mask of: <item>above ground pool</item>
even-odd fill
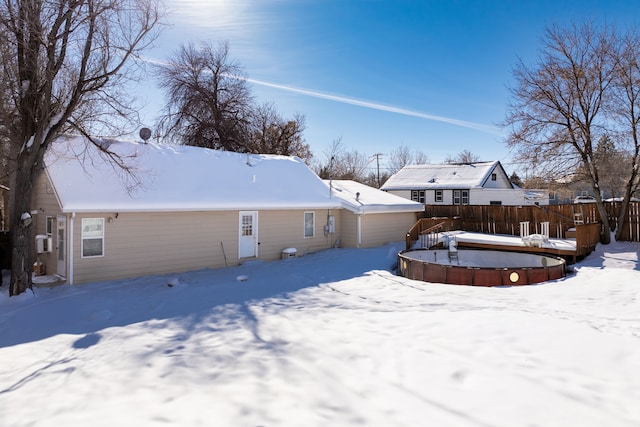
[[[565,276],[565,260],[559,257],[535,254],[492,250],[480,250],[462,249],[458,250],[438,249],[413,249],[398,253],[398,274],[411,279],[437,283],[483,286],[498,286],[525,285],[559,279]]]

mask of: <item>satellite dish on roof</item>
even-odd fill
[[[139,135],[143,140],[146,143],[149,138],[150,138],[152,133],[150,128],[144,127],[140,129],[139,134]]]

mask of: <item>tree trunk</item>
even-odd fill
[[[600,199],[597,203],[597,209],[599,213],[601,220],[602,224],[602,228],[600,238],[600,242],[603,244],[607,244],[611,243],[611,228],[607,212],[602,201]]]
[[[22,220],[22,214],[31,212],[32,184],[34,176],[33,167],[24,166],[29,164],[29,156],[24,152],[18,161],[19,163],[17,170],[14,175],[13,184],[11,187],[12,198],[11,236],[12,246],[11,277],[9,291],[9,296],[14,296],[22,293],[32,288],[32,256],[31,252],[32,244],[32,234],[33,226],[31,223],[27,224]]]
[[[12,241],[13,247],[12,251],[11,274],[11,278],[9,290],[9,295],[14,296],[22,293],[32,288],[31,271],[31,265],[29,253],[30,247],[30,227],[20,227],[13,228],[12,235]]]

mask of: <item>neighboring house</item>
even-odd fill
[[[370,212],[366,206],[359,212],[357,203],[338,196],[339,190],[326,184],[298,158],[272,155],[251,155],[219,151],[195,147],[102,140],[102,144],[118,155],[131,169],[131,176],[114,166],[100,150],[80,137],[57,140],[45,157],[45,167],[35,186],[33,208],[38,261],[43,263],[47,273],[62,276],[69,284],[237,265],[248,260],[275,260],[291,253],[284,249],[295,248],[297,256],[337,246],[367,246],[403,240],[408,227],[406,204],[399,203],[388,211],[391,222],[395,208],[401,225],[381,241],[371,228],[383,228],[375,221],[359,221],[361,230],[351,230],[351,216],[359,213],[367,217]],[[413,203],[414,212],[423,208]],[[359,233],[360,240],[349,237]],[[369,199],[374,211],[376,202]]]
[[[462,164],[408,165],[390,177],[380,189],[402,197],[428,205],[535,205],[549,205],[549,196],[547,191],[523,189],[513,186],[499,161]]]

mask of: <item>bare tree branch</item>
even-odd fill
[[[551,26],[546,30],[538,63],[530,68],[520,61],[513,72],[517,83],[512,90],[514,104],[510,105],[504,125],[510,129],[507,143],[515,152],[518,159],[525,162],[541,176],[552,180],[579,166],[593,190],[603,224],[602,241],[608,243],[610,239],[610,227],[601,196],[599,169],[595,156],[596,140],[610,133],[610,124],[607,114],[607,101],[615,81],[619,44],[616,32],[609,27],[597,28],[590,22],[564,29],[558,26]]]
[[[13,255],[10,294],[15,295],[31,286],[30,257],[31,231],[29,227],[19,227],[21,214],[30,211],[32,184],[42,165],[44,155],[53,140],[71,129],[90,136],[96,129],[105,130],[119,128],[133,112],[129,98],[124,96],[122,87],[137,76],[134,68],[135,60],[155,37],[161,15],[158,0],[0,0],[0,72],[2,79],[0,86],[3,102],[0,112],[0,125],[3,148],[11,170],[11,207]],[[110,159],[123,166],[113,155]]]

